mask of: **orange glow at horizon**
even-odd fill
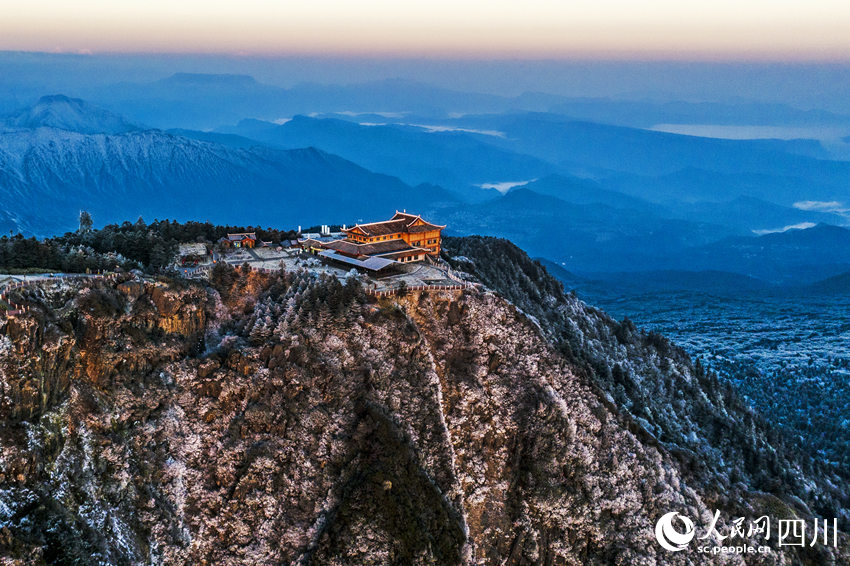
[[[181,0],[173,3],[165,0],[86,0],[71,3],[60,0],[32,0],[4,10],[0,23],[0,50],[75,52],[217,53],[255,55],[286,55],[290,54],[534,58],[584,57],[702,59],[850,60],[850,6],[846,1],[816,0],[807,3],[788,0],[717,0],[709,2],[606,0],[527,0],[523,2],[500,0],[362,1],[314,0],[308,4],[267,0]]]

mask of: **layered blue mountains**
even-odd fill
[[[623,280],[672,287],[703,288],[709,280],[722,287],[840,289],[850,269],[850,117],[838,113],[749,100],[714,102],[678,100],[572,98],[536,92],[510,97],[447,89],[407,80],[388,80],[349,85],[302,84],[288,89],[264,84],[249,76],[180,73],[160,79],[2,99],[0,125],[0,231],[45,237],[75,229],[79,210],[89,210],[98,225],[141,217],[204,220],[226,224],[290,227],[361,222],[406,208],[448,225],[447,234],[480,234],[508,238],[564,275],[565,282]]]

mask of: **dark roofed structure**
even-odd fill
[[[254,248],[258,241],[256,233],[229,233],[224,237],[219,239],[218,242],[224,247],[247,247]]]
[[[328,242],[324,242],[320,240],[312,238],[307,238],[302,240],[298,240],[297,243],[302,249],[309,250],[314,250],[323,249]]]
[[[364,224],[358,224],[351,228],[344,230],[347,236],[347,241],[351,241],[361,244],[374,244],[395,241],[403,241],[410,246],[412,252],[418,252],[423,249],[426,255],[438,256],[440,252],[441,240],[441,231],[446,227],[425,221],[421,216],[397,211],[390,220]],[[417,261],[425,258],[424,254],[421,258],[418,253],[412,253],[407,257],[403,258],[402,261]]]
[[[344,230],[348,235],[361,233],[365,236],[370,237],[407,233],[421,233],[443,229],[445,226],[437,225],[427,222],[418,215],[414,215],[403,212],[396,211],[395,215],[389,220],[364,224],[358,224],[351,228]]]

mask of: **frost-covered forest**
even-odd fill
[[[602,294],[582,293],[582,297],[619,318],[627,316],[640,326],[661,333],[684,348],[704,365],[734,383],[751,404],[777,424],[786,428],[799,443],[800,449],[820,452],[822,457],[846,469],[850,466],[850,294],[822,294],[802,292],[741,293],[703,293],[679,291],[630,294],[614,297]]]

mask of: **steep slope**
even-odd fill
[[[445,252],[458,258],[450,261],[459,269],[470,271],[538,322],[544,332],[568,358],[588,373],[595,384],[655,439],[675,455],[682,469],[703,485],[716,485],[719,490],[715,503],[735,507],[762,492],[798,498],[813,512],[850,519],[850,496],[845,487],[850,470],[829,468],[775,430],[748,406],[732,387],[692,363],[685,352],[657,334],[640,332],[627,320],[617,322],[599,310],[584,304],[571,294],[565,294],[561,284],[510,242],[491,238],[470,237],[457,239],[449,238],[444,243]],[[810,492],[810,481],[818,482],[818,489]]]
[[[659,515],[675,509],[707,524],[714,510],[810,515],[803,501],[752,492],[743,511],[735,503],[748,478],[719,484],[727,472],[713,455],[734,448],[704,444],[712,467],[704,473],[641,423],[613,404],[582,361],[602,348],[623,359],[643,352],[647,364],[668,365],[664,375],[645,373],[638,377],[666,388],[671,380],[690,392],[696,377],[684,360],[646,343],[639,352],[590,335],[609,323],[591,309],[556,312],[577,328],[587,329],[586,353],[567,357],[554,350],[534,321],[492,292],[410,293],[396,300],[370,301],[353,278],[344,284],[304,272],[275,275],[234,273],[220,266],[207,287],[176,282],[59,284],[29,294],[32,315],[3,322],[0,352],[4,396],[0,402],[3,505],[0,509],[5,557],[42,563],[92,559],[107,563],[234,564],[703,564],[697,551],[666,553],[654,542],[653,527]],[[843,551],[820,547],[783,550],[764,556],[759,564],[849,562]],[[512,297],[539,304],[538,313],[565,302],[550,283],[527,280],[530,286]],[[719,424],[740,413],[720,392],[700,403]],[[810,488],[807,501],[824,495],[825,478],[800,474]],[[742,442],[763,442],[754,423]]]
[[[452,198],[438,187],[411,188],[395,178],[372,173],[348,161],[314,149],[284,151],[261,148],[240,149],[173,136],[157,130],[133,132],[118,135],[86,134],[47,128],[0,132],[0,186],[4,191],[3,212],[17,220],[17,229],[36,234],[49,234],[74,228],[79,209],[89,210],[98,223],[134,218],[199,218],[221,223],[272,224],[283,226],[366,218],[373,209],[420,209]],[[322,207],[314,205],[317,198],[322,198]]]

